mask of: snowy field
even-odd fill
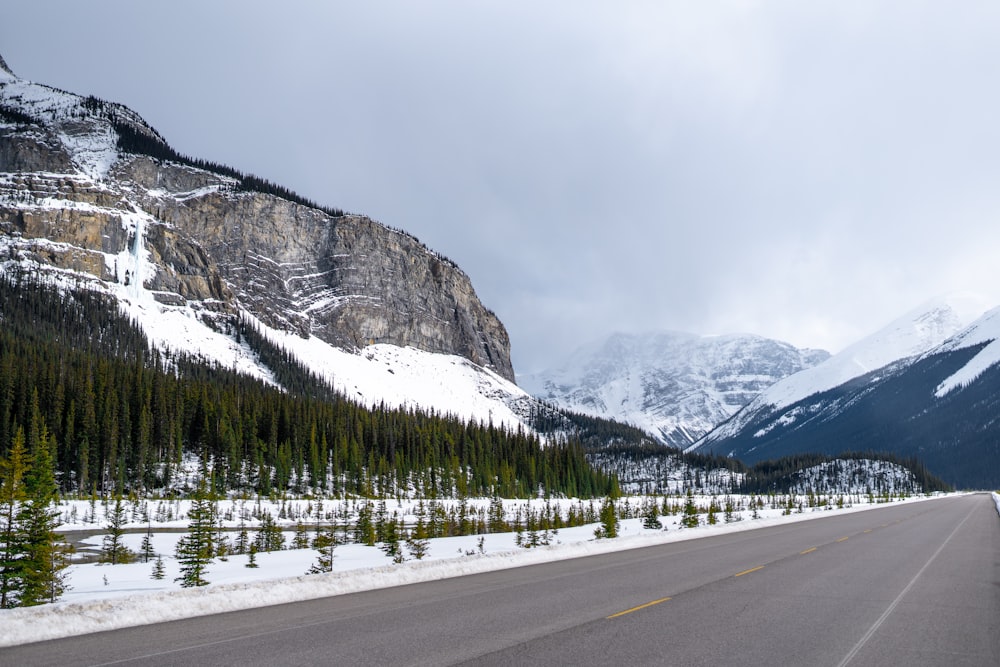
[[[755,519],[745,500],[728,524],[720,514],[716,525],[707,525],[704,513],[697,528],[681,527],[682,515],[660,516],[661,530],[643,528],[643,518],[623,519],[617,539],[595,539],[596,523],[560,530],[549,535],[549,545],[526,548],[517,546],[518,537],[514,532],[431,539],[426,557],[395,564],[380,548],[349,543],[336,547],[332,573],[306,575],[319,553],[313,549],[292,549],[256,554],[257,569],[247,568],[248,555],[230,555],[226,561],[214,560],[205,575],[210,584],[200,588],[182,588],[174,579],[180,574],[173,553],[176,541],[184,535],[185,519],[140,524],[141,529],[154,524],[152,542],[156,552],[162,555],[166,574],[161,580],[152,579],[153,562],[114,565],[81,562],[68,567],[69,589],[60,601],[50,605],[0,611],[1,646],[336,595],[667,543],[876,508],[863,496],[848,497],[842,508],[833,505],[785,514],[783,509],[760,508]],[[64,505],[63,510],[86,518],[90,504],[83,500]],[[404,516],[417,501],[390,501],[387,508]],[[125,535],[127,546],[138,552],[146,530]],[[287,543],[291,543],[294,518],[281,521]],[[507,512],[526,506],[528,501],[504,501]],[[84,541],[98,551],[103,536],[94,534]],[[62,530],[70,531],[95,526],[67,523]],[[893,503],[925,501],[929,497],[915,497]],[[642,504],[643,498],[630,498],[633,508]],[[531,504],[536,511],[546,503],[538,499]],[[323,511],[336,512],[329,500]],[[488,506],[489,499],[476,501],[480,507]],[[186,501],[169,503],[183,508]],[[559,501],[568,506],[580,501]],[[994,495],[1000,512],[1000,496]]]

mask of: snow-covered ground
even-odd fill
[[[174,580],[180,572],[172,553],[184,525],[187,501],[166,501],[174,516],[155,521],[155,505],[147,509],[148,523],[130,523],[131,528],[154,525],[153,546],[164,557],[165,577],[159,580],[151,578],[153,563],[118,564],[74,564],[67,570],[70,589],[58,603],[29,608],[0,610],[0,646],[40,640],[349,593],[679,541],[875,508],[865,496],[845,496],[842,509],[837,507],[836,496],[829,506],[790,512],[779,507],[751,510],[746,498],[734,497],[738,509],[728,524],[720,511],[716,525],[707,525],[705,513],[700,516],[702,525],[694,528],[680,527],[681,515],[661,516],[662,530],[644,528],[642,518],[622,519],[619,538],[595,539],[596,524],[561,529],[550,535],[548,546],[518,547],[515,532],[431,539],[427,557],[396,564],[381,549],[352,543],[336,547],[332,573],[306,575],[319,553],[309,548],[256,554],[258,569],[247,568],[248,555],[231,555],[226,562],[214,561],[208,568],[206,578],[211,584],[201,588],[182,588]],[[77,520],[63,525],[65,531],[101,527],[85,523],[92,506],[84,500],[63,506],[67,518],[75,513]],[[418,501],[387,502],[387,510],[409,518]],[[304,514],[307,500],[286,502],[286,515]],[[128,533],[126,544],[138,552],[144,533]],[[507,513],[525,507],[528,501],[504,501]],[[294,518],[282,520],[289,543]],[[336,512],[335,501],[325,501],[323,512]],[[630,507],[636,511],[645,499],[629,498]],[[489,499],[468,502],[470,507],[487,507]],[[86,539],[96,549],[100,547],[101,535]],[[544,507],[544,499],[531,502],[535,512]],[[555,501],[564,507],[580,505],[579,501]],[[918,502],[928,497],[917,497],[893,502]],[[707,505],[710,498],[696,498],[699,504]],[[227,501],[233,509],[240,501]],[[236,517],[225,525],[238,525]],[[1000,496],[994,496],[1000,510]]]

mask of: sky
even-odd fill
[[[1000,85],[1000,4],[991,1],[927,2],[920,0],[717,2],[551,0],[326,2],[192,1],[157,3],[34,0],[0,8],[0,54],[20,77],[124,103],[139,112],[181,153],[221,162],[279,183],[308,198],[404,229],[463,267],[486,306],[498,314],[510,333],[515,369],[522,374],[550,367],[578,346],[616,332],[671,330],[708,334],[748,332],[836,352],[928,299],[956,290],[980,292],[1000,306]]]

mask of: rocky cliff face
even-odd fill
[[[115,283],[147,292],[164,308],[194,308],[206,319],[244,311],[271,327],[318,338],[346,350],[377,343],[411,346],[430,352],[457,354],[512,381],[508,336],[500,320],[480,303],[469,279],[456,265],[423,246],[416,239],[358,215],[339,215],[274,195],[248,190],[232,175],[120,149],[120,127],[155,144],[163,139],[128,108],[85,98],[17,79],[0,59],[0,261],[46,267],[72,279]]]

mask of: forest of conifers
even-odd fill
[[[183,456],[200,458],[217,492],[354,494],[372,497],[409,489],[423,497],[480,496],[525,497],[541,493],[585,497],[601,496],[615,491],[615,479],[591,468],[579,443],[574,441],[540,445],[535,435],[414,410],[367,409],[340,397],[242,321],[221,322],[253,347],[288,391],[282,391],[259,380],[189,358],[152,352],[142,330],[122,316],[112,298],[84,289],[55,289],[26,274],[0,276],[0,458],[7,455],[18,427],[30,432],[44,425],[56,440],[56,476],[62,492],[105,495],[183,490],[178,468]]]

